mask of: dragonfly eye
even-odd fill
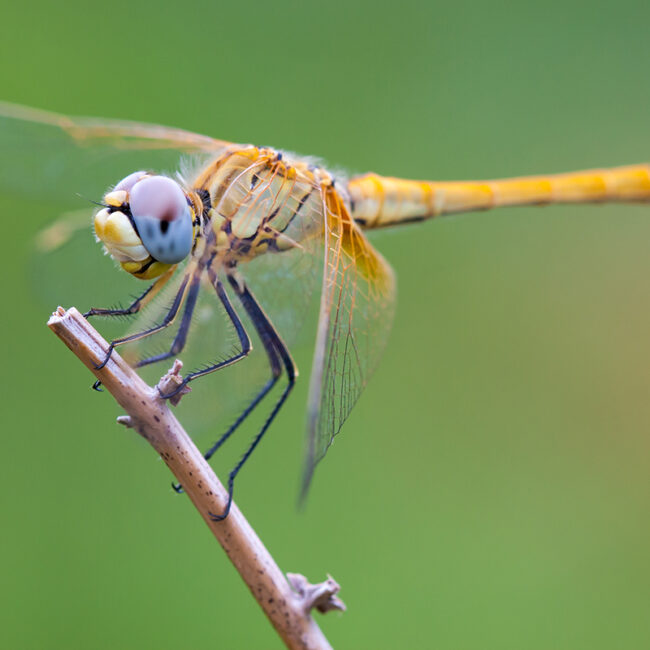
[[[130,192],[134,185],[148,173],[144,171],[138,171],[133,173],[132,173],[120,181],[115,187],[113,192],[122,191]]]
[[[192,214],[184,192],[176,182],[164,176],[151,176],[136,181],[130,192],[129,203],[132,217],[143,245],[155,260],[169,264],[174,264],[183,260],[190,252],[193,240]]]

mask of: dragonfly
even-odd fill
[[[215,521],[227,517],[232,502],[235,479],[268,430],[294,388],[298,372],[282,330],[270,315],[274,310],[285,323],[302,321],[305,303],[291,299],[309,294],[307,285],[320,283],[319,306],[307,409],[307,426],[301,494],[305,496],[318,462],[322,460],[375,370],[388,338],[394,311],[396,284],[392,268],[366,237],[366,231],[412,224],[446,215],[511,206],[598,202],[650,202],[650,166],[646,164],[566,173],[482,181],[415,181],[369,173],[348,178],[332,172],[321,162],[269,147],[233,143],[175,128],[125,121],[71,117],[8,103],[0,103],[0,143],[10,164],[0,182],[16,191],[41,192],[46,199],[104,188],[91,218],[96,239],[124,272],[146,283],[146,288],[122,307],[89,307],[86,318],[133,317],[158,303],[157,319],[149,326],[132,325],[130,332],[110,341],[108,352],[97,368],[109,362],[114,350],[173,331],[166,349],[131,361],[138,370],[182,355],[190,339],[201,296],[209,296],[221,309],[235,335],[235,350],[186,374],[177,389],[161,396],[169,400],[198,379],[246,362],[252,351],[251,330],[262,344],[267,377],[230,426],[204,454],[209,460],[255,410],[263,407],[276,385],[282,388],[268,405],[262,424],[228,477],[228,502],[223,512],[210,514]],[[95,176],[107,160],[137,161],[114,186],[104,189],[111,180]],[[73,228],[63,219],[46,231],[50,237],[65,239]],[[176,175],[154,166],[164,159],[163,165],[181,165]],[[281,308],[269,308],[272,294]],[[253,292],[255,274],[262,279]]]

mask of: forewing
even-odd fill
[[[173,175],[179,170],[179,165],[198,167],[207,159],[215,158],[228,147],[229,143],[178,129],[132,122],[71,117],[7,103],[0,101],[0,210],[11,218],[22,221],[21,227],[35,234],[39,230],[28,265],[28,273],[33,276],[36,292],[51,304],[74,304],[82,309],[128,302],[130,295],[142,292],[146,286],[117,268],[110,258],[102,256],[101,247],[93,241],[92,215],[106,190],[131,172],[140,169]]]
[[[55,202],[60,207],[79,208],[82,204],[80,198],[99,200],[109,185],[139,168],[161,172],[176,172],[182,154],[201,154],[211,158],[228,147],[229,143],[179,129],[155,125],[124,121],[70,117],[0,101],[0,184],[4,192],[20,194],[21,198],[40,197]]]
[[[323,199],[325,217],[325,260],[318,331],[311,379],[308,412],[308,436],[302,490],[302,497],[306,495],[316,464],[321,460],[345,421],[378,363],[386,342],[393,318],[395,298],[395,279],[391,268],[379,253],[374,249],[354,222],[339,195],[333,188],[325,192]]]

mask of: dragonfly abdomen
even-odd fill
[[[644,165],[552,175],[525,177],[486,181],[431,182],[405,180],[369,174],[351,179],[348,186],[353,217],[363,228],[376,228],[418,221],[442,215],[505,206],[533,204],[542,205],[554,203],[579,203],[609,201],[620,202],[645,202],[650,200],[650,166]]]

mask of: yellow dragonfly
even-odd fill
[[[166,349],[132,361],[139,369],[183,354],[201,296],[209,295],[222,309],[235,332],[236,350],[187,374],[176,391],[162,397],[171,398],[189,383],[244,360],[251,352],[251,327],[261,344],[267,360],[267,378],[232,424],[204,456],[209,459],[284,377],[284,382],[255,437],[228,476],[229,502],[224,512],[212,514],[216,521],[228,516],[236,476],[259,443],[292,390],[298,373],[280,326],[276,327],[267,302],[280,301],[275,311],[284,322],[302,320],[294,302],[282,300],[316,279],[315,267],[320,266],[320,305],[309,391],[307,437],[302,488],[305,495],[317,463],[323,458],[377,365],[391,326],[395,297],[395,277],[389,265],[367,240],[364,231],[413,223],[445,215],[512,205],[599,202],[645,202],[650,200],[650,165],[642,165],[551,175],[485,181],[435,182],[396,179],[371,173],[349,179],[337,176],[315,161],[268,147],[234,144],[174,128],[130,122],[71,117],[0,102],[0,146],[12,166],[3,171],[3,184],[18,191],[40,189],[47,199],[103,190],[93,217],[94,233],[108,254],[131,276],[148,282],[147,288],[124,308],[89,308],[86,317],[133,316],[158,302],[157,319],[148,327],[137,328],[111,341],[108,354],[98,367],[105,365],[116,347],[145,340],[171,328],[173,335]],[[107,178],[97,178],[97,173],[121,168],[122,180],[105,192]],[[65,238],[65,219],[47,231],[52,238]],[[162,171],[180,162],[180,172],[171,177]],[[253,290],[255,276],[270,279]],[[160,298],[171,285],[167,301]]]

